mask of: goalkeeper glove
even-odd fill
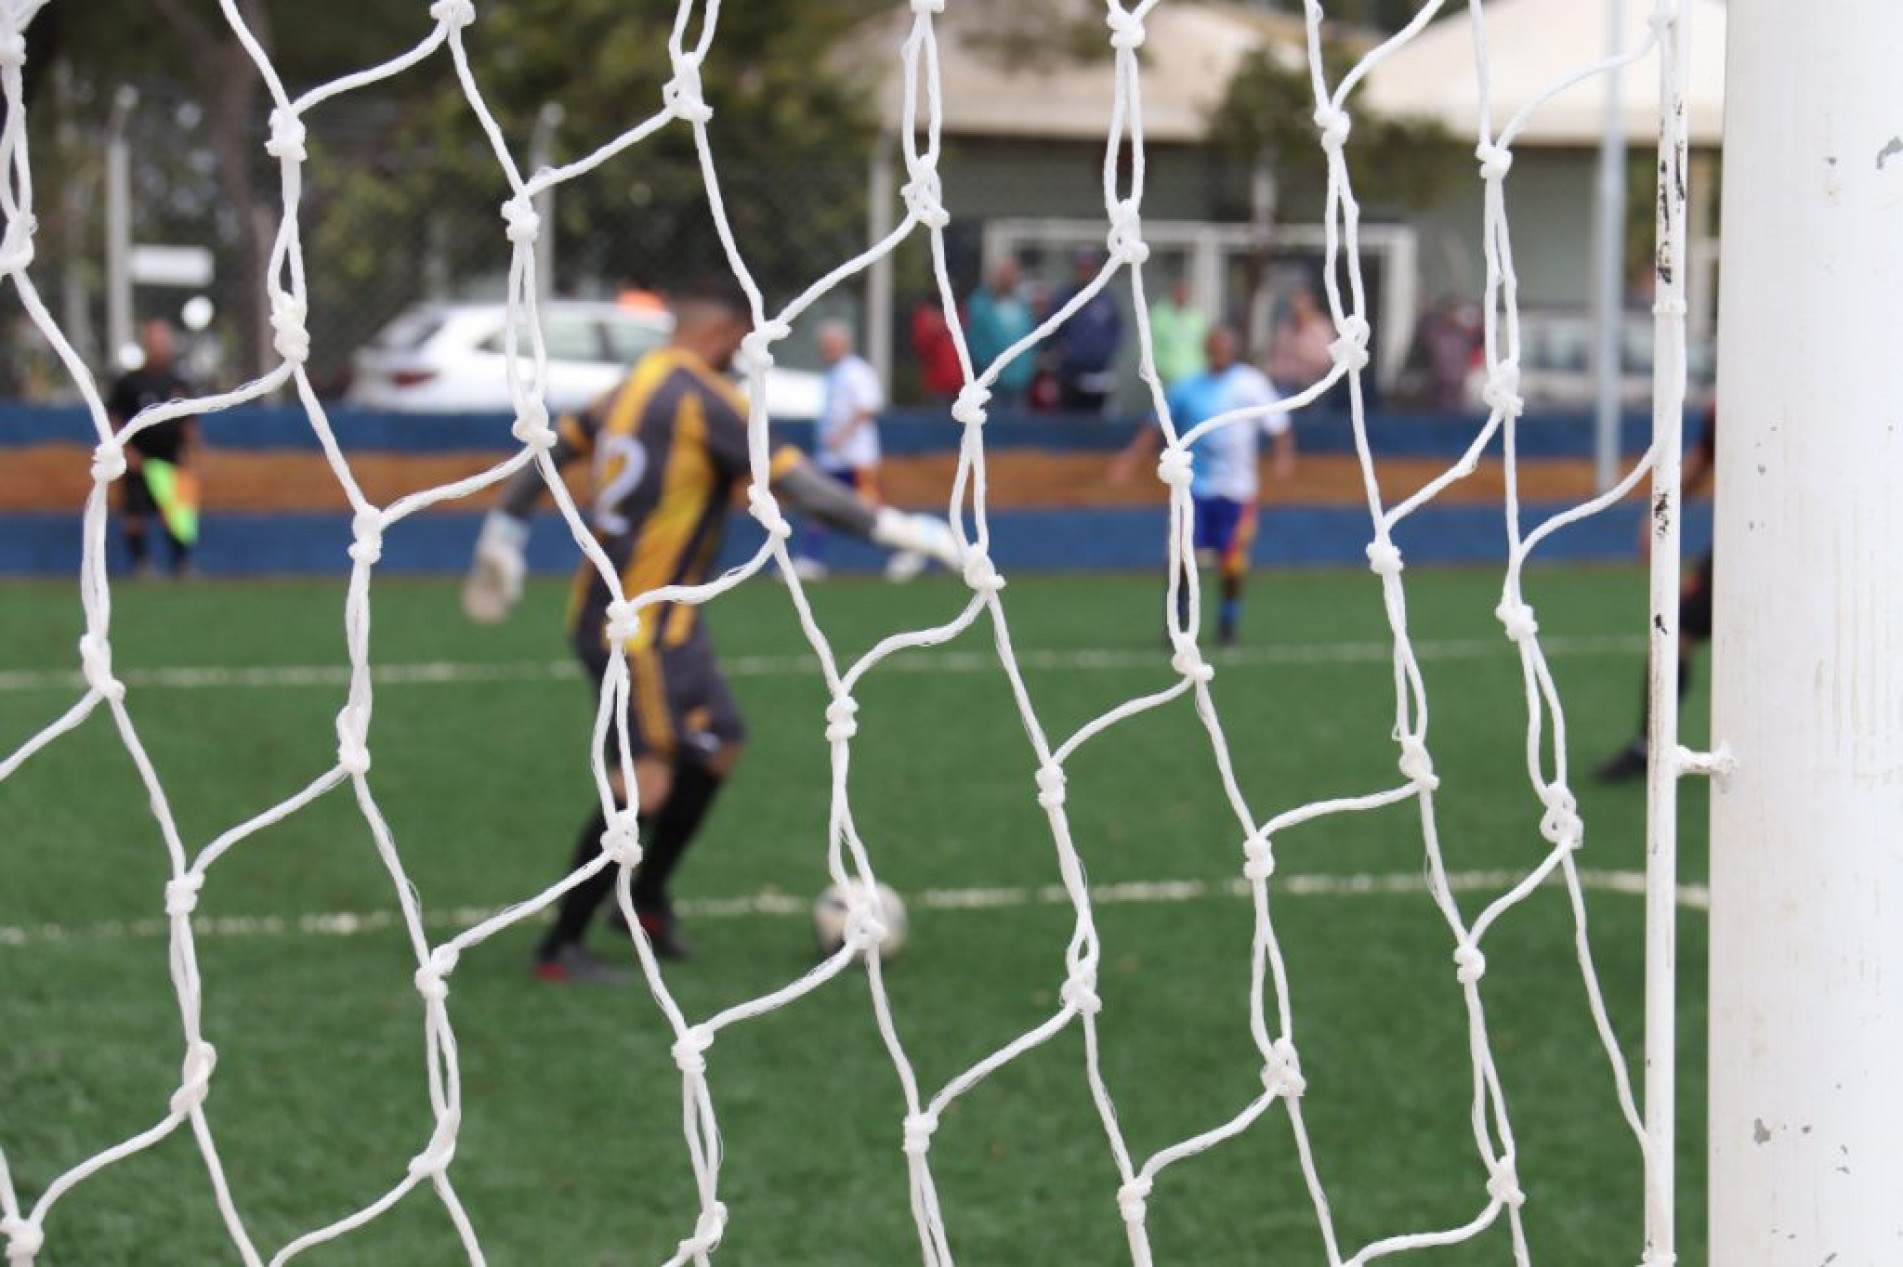
[[[462,595],[463,607],[467,616],[476,623],[493,624],[503,620],[520,597],[526,568],[524,550],[530,531],[528,523],[500,511],[492,511],[484,520]]]
[[[960,551],[947,523],[937,517],[882,508],[878,511],[871,535],[873,543],[890,550],[920,554],[953,570],[961,566]]]

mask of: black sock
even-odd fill
[[[596,910],[612,892],[620,868],[609,865],[564,894],[557,909],[556,920],[539,944],[538,955],[544,959],[551,958],[566,945],[581,942]],[[606,817],[598,807],[578,838],[571,871],[584,866],[601,852],[601,838],[607,829]]]
[[[1649,680],[1642,683],[1638,730],[1629,750],[1641,755],[1649,753],[1650,685]],[[1679,661],[1677,688],[1678,699],[1682,702],[1690,690],[1693,665],[1691,657],[1682,657]]]
[[[125,529],[124,536],[127,552],[134,570],[142,569],[146,563],[148,555],[147,537],[143,527],[135,530],[128,524]]]
[[[724,780],[697,763],[676,766],[674,782],[668,798],[644,832],[643,860],[633,880],[633,899],[638,910],[663,912],[668,908],[667,885]],[[610,865],[568,891],[559,904],[555,921],[538,946],[538,955],[547,960],[569,944],[581,942],[598,908],[612,897],[619,869]],[[580,833],[570,871],[584,867],[599,854],[601,837],[607,828],[606,818],[598,808]]]
[[[1242,585],[1239,577],[1225,576],[1221,583],[1221,599],[1219,609],[1219,639],[1224,643],[1233,642],[1237,635],[1241,605]]]
[[[698,762],[677,764],[669,797],[656,815],[643,845],[643,860],[634,877],[632,897],[638,911],[664,914],[669,908],[667,892],[670,879],[699,828],[724,781]]]

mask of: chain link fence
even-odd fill
[[[242,183],[220,168],[201,106],[175,86],[137,84],[138,102],[124,120],[133,270],[128,331],[112,331],[107,235],[111,100],[105,91],[67,85],[43,98],[31,122],[35,150],[53,150],[56,162],[40,162],[42,218],[32,276],[89,363],[105,378],[126,362],[130,332],[145,318],[164,317],[180,328],[183,367],[202,388],[228,387],[256,373],[269,342],[262,311],[265,240],[249,224],[276,225],[279,184],[261,117],[247,130]],[[312,113],[300,226],[309,267],[311,375],[322,396],[340,398],[350,388],[352,355],[395,318],[422,303],[500,303],[510,256],[499,207],[510,194],[491,155],[429,145],[411,106],[353,99]],[[632,289],[658,292],[727,267],[696,162],[657,139],[558,189],[545,232],[552,236],[553,298],[611,299]],[[1101,231],[1022,233],[1039,219],[1093,226],[1103,219],[1100,145],[952,143],[943,164],[951,223],[946,232],[947,267],[961,305],[979,288],[987,267],[1007,252],[1021,264],[1022,293],[1039,316],[1063,298],[1083,253],[1102,248]],[[720,192],[748,265],[774,308],[867,243],[871,156],[861,151],[819,161],[747,157],[720,163]],[[1234,245],[1248,217],[1248,173],[1207,148],[1157,147],[1145,216],[1211,228],[1229,242],[1198,293],[1210,319],[1267,328],[1251,302],[1319,283],[1319,249],[1280,247],[1254,258]],[[938,303],[926,237],[915,233],[891,258],[890,360],[895,403],[916,404],[933,398],[914,321]],[[69,400],[74,392],[9,287],[0,293],[0,398]],[[1144,409],[1127,286],[1114,293],[1124,323],[1111,408],[1121,413]],[[203,258],[209,275],[186,284],[138,268],[145,247],[183,247]],[[1161,247],[1146,275],[1154,303],[1198,266],[1188,243]],[[851,282],[832,291],[814,316],[849,319],[869,344],[867,287]],[[810,320],[783,346],[783,364],[816,368]],[[1377,289],[1386,283],[1381,259],[1365,261]],[[558,132],[547,159],[573,159]]]
[[[351,356],[392,320],[417,304],[501,302],[510,255],[499,208],[510,193],[490,156],[439,151],[416,139],[396,108],[372,103],[314,113],[299,224],[309,266],[311,374],[322,396],[339,396],[348,388]],[[129,180],[131,327],[161,317],[180,327],[183,365],[204,388],[230,386],[258,370],[265,241],[247,231],[247,217],[218,166],[197,103],[164,84],[141,85],[123,130]],[[559,191],[551,220],[554,298],[609,299],[633,287],[663,293],[697,276],[728,271],[695,162],[650,145]],[[32,276],[84,358],[104,377],[125,364],[131,352],[113,332],[107,171],[113,139],[110,102],[76,92],[48,104],[32,122],[34,148],[55,151],[39,199],[43,209]],[[866,241],[866,172],[859,162],[749,163],[722,168],[721,193],[747,261],[771,304],[785,302],[829,264],[854,254]],[[32,400],[71,399],[74,391],[10,287],[0,297],[0,397]],[[244,149],[256,158],[244,175],[258,205],[252,218],[275,224],[280,197],[276,165],[265,153],[262,119],[249,130]],[[208,274],[186,280],[153,272],[154,248],[180,248]],[[828,313],[860,318],[858,296],[848,287]]]

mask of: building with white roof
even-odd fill
[[[1066,245],[1103,241],[1103,153],[1113,91],[1113,60],[1098,0],[957,0],[936,18],[943,103],[943,178],[955,272],[968,279],[986,254],[1024,249],[1051,271]],[[1292,66],[1305,66],[1307,34],[1301,18],[1227,0],[1164,0],[1147,16],[1142,85],[1147,157],[1145,228],[1164,248],[1154,257],[1163,270],[1188,269],[1202,294],[1234,312],[1238,258],[1250,250],[1251,175],[1212,142],[1212,118],[1240,65],[1258,48]],[[1584,307],[1590,287],[1594,170],[1605,114],[1605,78],[1596,76],[1542,101],[1539,94],[1606,56],[1610,41],[1607,0],[1488,0],[1483,7],[1494,134],[1522,112],[1507,189],[1522,303],[1542,307]],[[1378,248],[1390,330],[1381,365],[1394,369],[1417,307],[1438,295],[1478,296],[1483,282],[1481,185],[1476,174],[1454,178],[1431,207],[1367,206],[1364,214]],[[1480,138],[1474,25],[1465,4],[1449,2],[1440,17],[1372,70],[1350,109],[1433,120],[1458,137]],[[1722,122],[1725,5],[1720,0],[1692,0],[1690,127],[1694,146],[1715,151]],[[896,127],[904,93],[895,49],[911,25],[909,9],[871,23],[851,58],[880,70],[874,89],[881,114]],[[1635,155],[1653,146],[1657,126],[1657,60],[1649,56],[1623,71],[1625,133]],[[1709,210],[1694,188],[1694,309],[1710,298]],[[1301,250],[1322,209],[1283,202],[1276,209],[1279,240]],[[1625,0],[1625,48],[1645,41],[1651,2]],[[889,191],[904,179],[888,147],[881,181]],[[1709,162],[1698,162],[1693,182],[1711,187]],[[923,277],[900,279],[901,291]]]

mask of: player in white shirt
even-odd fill
[[[852,329],[845,321],[831,320],[821,323],[817,333],[819,349],[825,365],[823,402],[815,430],[815,462],[829,474],[873,505],[879,502],[877,474],[881,455],[877,418],[886,401],[875,368],[855,352]],[[825,537],[824,529],[810,525],[802,535],[802,549],[796,564],[803,580],[820,579],[826,572],[822,559]],[[888,571],[897,578],[914,576],[924,561],[904,554],[894,556]]]
[[[1169,389],[1167,402],[1178,435],[1212,418],[1243,409],[1264,409],[1257,417],[1239,420],[1200,436],[1191,446],[1193,480],[1190,488],[1194,512],[1194,546],[1199,562],[1218,566],[1220,580],[1218,643],[1229,646],[1236,641],[1243,584],[1254,538],[1259,492],[1259,439],[1264,433],[1274,438],[1273,474],[1280,483],[1294,479],[1295,438],[1287,413],[1266,411],[1282,399],[1264,374],[1239,359],[1240,339],[1232,328],[1221,326],[1211,329],[1206,342],[1208,370],[1179,381]],[[1154,457],[1160,448],[1161,429],[1144,427],[1117,461],[1112,478],[1127,483],[1141,460]]]
[[[844,321],[823,322],[818,331],[819,350],[825,365],[823,406],[817,422],[817,463],[863,493],[867,481],[874,480],[881,456],[877,417],[885,402],[876,370],[854,350],[852,331]]]

